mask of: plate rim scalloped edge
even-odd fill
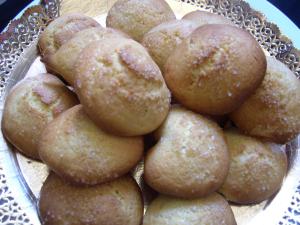
[[[42,0],[39,5],[29,7],[19,19],[11,21],[6,30],[0,34],[0,115],[2,115],[5,93],[9,88],[8,82],[16,82],[10,80],[10,76],[13,72],[20,58],[29,47],[32,47],[36,41],[39,34],[50,20],[59,15],[59,7],[61,0]],[[8,169],[17,163],[14,155],[10,150],[1,132],[0,147],[0,207],[7,207],[3,210],[17,210],[19,218],[14,215],[8,216],[4,224],[12,222],[15,224],[40,224],[36,210],[36,205],[32,206],[32,200],[28,194],[18,194],[17,188],[24,188],[24,180],[18,178],[19,169]],[[294,47],[291,41],[280,33],[279,28],[274,24],[267,22],[263,14],[255,10],[252,10],[247,2],[240,0],[173,0],[179,2],[184,2],[197,6],[201,9],[224,15],[224,8],[213,7],[205,8],[204,5],[205,2],[210,2],[227,7],[232,14],[229,15],[234,22],[234,15],[239,16],[239,10],[244,9],[251,11],[251,16],[259,18],[264,22],[265,27],[275,33],[276,38],[271,40],[263,40],[259,41],[262,46],[265,47],[277,38],[282,42],[278,52],[275,56],[290,67],[298,78],[300,77],[300,51]],[[291,196],[291,201],[290,205],[282,215],[282,220],[278,221],[279,225],[288,224],[300,224],[299,210],[300,206],[300,182],[293,196]],[[30,33],[26,36],[24,29]],[[12,42],[17,46],[10,46]]]

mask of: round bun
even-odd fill
[[[283,147],[283,149],[278,145],[269,143],[265,143],[253,138],[238,133],[234,131],[226,131],[225,133],[231,159],[229,173],[222,187],[219,191],[230,201],[243,204],[257,203],[267,199],[273,195],[280,187],[287,170],[287,158]]]
[[[231,113],[230,117],[239,128],[246,133],[255,136],[269,140],[278,143],[285,143],[296,137],[300,131],[300,82],[288,67],[276,59],[271,57],[267,57],[267,72],[261,86],[257,89],[253,95],[244,102],[242,106],[232,113]]]
[[[178,46],[168,59],[165,65],[164,74],[167,84],[175,98],[183,105],[190,109],[200,113],[216,115],[220,115],[228,113],[239,107],[247,97],[252,94],[262,81],[266,70],[266,61],[264,53],[259,45],[256,41],[248,32],[234,26],[226,25],[211,24],[202,26],[196,30]]]
[[[78,14],[74,13],[75,14],[68,14],[57,18],[51,22],[40,36],[38,44],[42,57],[46,57],[50,55],[55,53],[61,46],[69,40],[79,31],[83,30],[87,28],[101,26],[95,20],[82,14]]]
[[[162,23],[176,18],[172,10],[167,3],[163,0],[118,0],[112,7],[109,11],[107,16],[106,23],[107,27],[110,27],[121,30],[131,36],[134,40],[140,41],[147,32],[152,28]]]
[[[208,24],[225,24],[234,25],[230,20],[223,16],[208,12],[204,11],[200,11],[198,10],[189,13],[185,15],[182,19],[193,21],[195,23],[199,26],[202,26]]]
[[[39,156],[37,148],[37,144],[41,132],[46,125],[50,121],[62,112],[78,103],[76,96],[55,76],[48,74],[39,74],[38,76],[27,78],[22,80],[11,90],[6,99],[3,113],[2,124],[2,130],[5,136],[19,151],[32,158],[39,159]]]
[[[214,193],[204,198],[199,198],[190,200],[173,198],[167,196],[161,195],[152,202],[148,208],[144,217],[143,225],[197,225],[201,224],[218,225],[237,225],[232,211],[229,205],[225,199],[221,195]]]
[[[145,180],[152,188],[161,193],[178,197],[188,198],[192,198],[205,196],[215,191],[221,186],[227,175],[229,167],[229,157],[226,143],[222,131],[215,122],[211,121],[200,115],[179,107],[173,107],[164,123],[155,133],[155,137],[159,139],[158,143],[151,149],[147,153],[145,160]]]
[[[99,185],[88,187],[84,187],[74,186],[66,182],[52,172],[50,174],[43,185],[40,195],[39,208],[42,223],[45,225],[64,225],[68,224],[77,225],[87,224],[92,225],[140,225],[143,217],[143,204],[140,190],[134,179],[129,176],[122,177],[111,182]]]
[[[142,137],[119,137],[106,133],[93,123],[87,116],[83,110],[80,104],[66,111],[50,123],[47,126],[41,135],[38,148],[41,159],[56,173],[74,183],[87,184],[95,184],[110,181],[127,173],[135,166],[142,157],[143,151],[143,141]]]
[[[94,27],[93,28],[89,28],[79,32],[75,34],[73,38],[61,46],[55,53],[44,59],[44,61],[49,68],[59,74],[72,86],[74,86],[74,67],[77,59],[83,49],[89,44],[94,41],[99,40],[106,38],[117,37],[119,36],[124,37],[128,37],[127,35],[119,31],[110,28]]]
[[[173,21],[166,22],[159,25],[150,30],[143,38],[142,43],[148,50],[150,54],[159,67],[162,69],[168,58],[177,46],[197,28],[196,24],[188,20],[171,20]]]
[[[76,79],[75,88],[80,100],[83,105],[86,112],[94,122],[108,131],[123,136],[134,136],[148,133],[156,129],[163,121],[168,114],[170,102],[170,93],[166,85],[159,69],[147,52],[140,44],[130,39],[118,38],[111,38],[93,42],[82,51],[77,61],[76,68]]]

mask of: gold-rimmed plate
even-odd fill
[[[74,0],[44,0],[38,5],[27,9],[21,18],[12,22],[5,32],[0,35],[0,114],[1,116],[6,95],[13,85],[25,76],[30,76],[46,70],[39,58],[36,45],[38,36],[49,20],[55,17],[60,13],[64,14],[70,12],[81,12],[95,18],[104,25],[106,14],[108,10],[115,1],[109,0],[88,0],[84,1]],[[48,173],[48,168],[44,164],[29,159],[14,151],[12,146],[1,135],[0,144],[0,224],[40,224],[36,207],[36,203],[39,197],[40,188]],[[290,39],[282,35],[277,25],[268,22],[266,18],[245,2],[240,0],[167,0],[179,18],[188,12],[200,9],[223,15],[229,18],[238,26],[249,31],[258,41],[268,54],[273,55],[284,63],[289,66],[296,76],[300,77],[300,54]],[[257,205],[245,206],[232,205],[238,224],[300,224],[300,170],[299,137],[290,143],[282,147],[286,149],[289,157],[289,171],[279,192],[272,198]],[[142,172],[142,163],[134,172],[139,182]]]

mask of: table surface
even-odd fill
[[[9,21],[15,17],[18,13],[21,10],[33,0],[0,0],[0,31],[2,31]],[[299,29],[300,25],[300,1],[298,0],[290,0],[286,1],[282,0],[267,0],[270,2],[274,5],[290,18],[298,27]]]

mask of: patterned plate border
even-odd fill
[[[300,78],[300,51],[296,49],[288,38],[282,35],[276,25],[268,22],[262,14],[252,9],[249,4],[241,0],[173,0],[197,6],[200,9],[223,15],[231,20],[240,27],[249,31],[266,51],[284,63]],[[40,33],[51,20],[59,15],[60,0],[42,0],[40,4],[27,9],[24,13],[21,18],[10,22],[6,30],[0,34],[0,102],[3,102],[6,90],[9,89],[9,84],[11,81],[11,75],[21,57],[26,49],[35,44]],[[36,212],[36,208],[29,205],[28,202],[32,202],[32,200],[18,192],[18,187],[25,185],[24,182],[20,182],[18,177],[19,171],[10,169],[12,167],[16,168],[16,161],[14,154],[10,151],[5,143],[0,143],[0,224],[6,225],[29,224],[40,224]],[[300,182],[291,199],[290,205],[283,214],[282,219],[278,224],[300,224]],[[15,167],[8,162],[15,163]],[[33,213],[36,217],[32,218]],[[2,107],[0,109],[2,116]]]
[[[11,75],[24,52],[30,47],[35,44],[40,33],[52,19],[58,16],[60,3],[59,0],[42,0],[39,5],[28,8],[21,17],[20,19],[11,21],[7,28],[0,35],[0,88],[1,116],[2,114],[4,97],[6,89],[8,89],[11,82]],[[0,224],[7,225],[19,225],[27,224],[33,225],[40,224],[40,222],[36,212],[36,207],[32,203],[31,195],[24,196],[24,193],[20,193],[20,190],[27,190],[24,186],[26,182],[20,182],[19,177],[20,171],[17,170],[17,164],[15,156],[9,149],[4,140],[4,139],[1,133],[0,152]]]

